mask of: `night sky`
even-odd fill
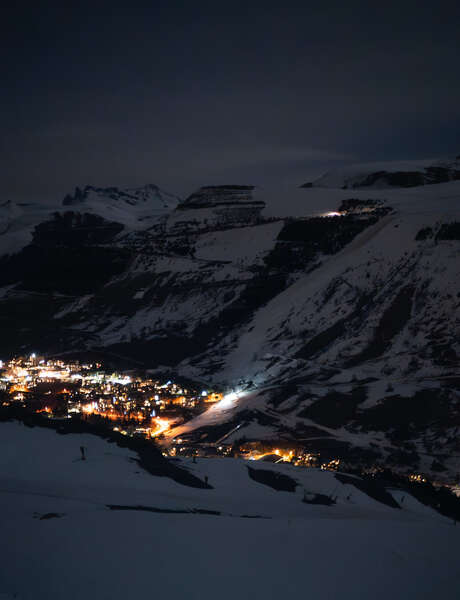
[[[296,186],[336,165],[359,161],[454,156],[460,153],[460,2],[358,2],[335,0],[327,2],[189,1],[161,2],[59,2],[21,2],[17,8],[2,9],[2,49],[1,134],[2,200],[59,199],[79,184],[134,186],[152,183],[184,196],[205,183],[233,183],[269,185],[275,181]]]

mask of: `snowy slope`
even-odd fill
[[[320,267],[313,273],[304,274],[260,310],[248,327],[248,333],[240,337],[238,346],[228,358],[227,362],[232,370],[229,375],[234,378],[240,373],[247,356],[257,352],[261,358],[268,352],[276,352],[294,358],[303,340],[297,337],[298,331],[318,331],[351,314],[353,305],[350,301],[360,293],[373,294],[374,301],[380,297],[384,308],[385,290],[400,281],[400,285],[424,280],[423,274],[429,271],[431,280],[427,292],[435,295],[437,308],[441,314],[458,316],[458,303],[456,299],[460,272],[460,248],[457,241],[437,241],[433,238],[424,242],[416,241],[416,235],[422,228],[458,219],[460,215],[460,184],[446,184],[430,190],[432,194],[393,194],[388,201],[398,212],[388,216],[362,233],[339,253],[330,257],[325,257]],[[428,300],[421,313],[412,315],[420,335],[433,313],[434,305]],[[286,337],[273,345],[274,333],[268,333],[280,323],[285,323]],[[325,303],[323,299],[326,291],[332,282],[338,287],[333,298]],[[325,355],[323,360],[333,364],[339,347],[335,346],[332,355]],[[349,348],[350,356],[354,354],[360,340],[354,336],[354,348]],[[363,331],[363,341],[368,340],[373,331]],[[370,327],[378,325],[375,312]],[[446,297],[440,307],[438,294]],[[399,363],[398,371],[404,366]],[[457,344],[453,336],[452,343]]]
[[[257,310],[249,322],[236,334],[232,332],[205,354],[199,367],[196,360],[181,367],[190,375],[201,376],[203,372],[233,388],[255,385],[262,390],[279,390],[252,394],[249,404],[243,399],[218,418],[188,424],[187,430],[234,419],[245,424],[236,437],[251,439],[276,439],[280,434],[298,438],[304,427],[320,425],[337,440],[370,450],[391,461],[395,448],[405,445],[420,458],[407,464],[407,468],[430,472],[434,458],[444,464],[448,472],[434,475],[443,478],[457,472],[460,462],[458,443],[459,420],[458,359],[460,355],[460,239],[443,239],[446,224],[460,221],[460,183],[452,182],[430,186],[374,192],[359,190],[353,192],[353,198],[362,201],[383,199],[394,211],[366,229],[337,254],[320,256],[314,272],[297,272],[291,283]],[[295,198],[284,206],[290,214],[305,215],[313,207],[316,214],[338,209],[350,192],[318,189],[301,189],[304,201]],[[384,422],[381,408],[389,397],[419,399],[424,403],[423,416],[405,417],[409,431],[397,433],[398,415],[393,416],[394,427]],[[326,408],[322,416],[315,403],[332,391],[343,398],[363,395],[360,406],[335,420],[327,415],[336,408]],[[216,353],[224,357],[215,375],[205,369]],[[239,418],[239,412],[262,411],[264,426],[259,423],[259,416]],[[416,239],[419,231],[433,229],[427,239]],[[445,402],[446,410],[437,408]]]
[[[86,600],[90,598],[126,599],[155,595],[173,598],[225,598],[298,598],[300,594],[317,599],[344,597],[389,598],[437,598],[449,595],[460,583],[456,560],[460,547],[459,529],[406,494],[401,508],[392,508],[376,501],[349,484],[341,484],[332,473],[263,464],[263,468],[294,477],[299,484],[295,492],[277,491],[248,477],[247,462],[224,459],[182,463],[201,477],[207,475],[214,489],[204,490],[184,487],[169,480],[151,476],[138,467],[131,452],[110,445],[92,436],[58,435],[49,430],[31,429],[13,423],[1,424],[0,478],[1,532],[0,588],[5,597],[23,600]],[[336,494],[338,503],[330,507],[302,503],[303,489],[310,493]],[[108,504],[182,511],[194,509],[214,510],[221,514],[166,513],[135,510],[109,510]],[[77,460],[81,443],[87,447],[87,461]],[[253,513],[267,518],[241,518]]]
[[[18,252],[32,241],[33,231],[36,225],[47,220],[51,217],[52,212],[58,208],[58,204],[41,204],[27,203],[19,204],[9,201],[0,201],[0,256],[7,254],[13,254]]]

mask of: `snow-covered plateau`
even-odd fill
[[[401,489],[362,487],[358,478],[325,471],[231,459],[175,459],[176,466],[209,483],[209,488],[187,487],[167,478],[152,475],[139,466],[137,453],[89,434],[60,435],[48,429],[26,427],[14,421],[0,423],[0,537],[1,541],[0,598],[11,600],[111,600],[154,597],[205,599],[303,598],[431,599],[454,597],[460,583],[458,557],[460,550],[460,528]],[[86,460],[80,459],[80,445],[86,448]]]
[[[238,401],[187,424],[186,433],[205,440],[215,426],[228,426],[231,440],[290,440],[344,461],[384,464],[453,483],[460,469],[460,164],[458,160],[360,165],[342,169],[299,187],[260,188],[252,185],[205,186],[183,201],[151,185],[138,190],[86,187],[53,207],[0,205],[0,353],[96,351],[158,371],[169,369],[188,378],[238,393]]]

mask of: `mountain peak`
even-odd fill
[[[178,197],[161,189],[157,185],[150,183],[142,187],[121,189],[117,187],[99,187],[87,184],[83,189],[76,187],[73,195],[67,194],[61,203],[65,207],[74,207],[79,211],[97,214],[108,220],[118,222],[130,228],[141,229],[148,227],[159,217],[172,211],[180,201]]]

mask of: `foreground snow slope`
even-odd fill
[[[60,436],[52,431],[26,428],[16,423],[0,424],[0,487],[1,525],[0,593],[23,600],[59,600],[118,599],[166,596],[171,599],[298,598],[448,598],[460,583],[457,560],[460,549],[460,533],[457,527],[408,496],[400,509],[389,508],[348,485],[342,485],[329,473],[263,464],[263,469],[275,470],[299,480],[296,493],[277,491],[248,479],[246,462],[228,459],[182,462],[199,476],[208,475],[213,490],[192,489],[145,473],[134,461],[136,455],[89,435]],[[220,515],[158,513],[132,510],[108,510],[107,504],[139,505],[172,510],[205,509],[219,511]],[[335,493],[338,497],[336,506],[313,506],[301,502],[304,487],[311,493]],[[79,445],[86,445],[88,460],[79,460]],[[242,514],[268,517],[257,519],[241,518]]]

